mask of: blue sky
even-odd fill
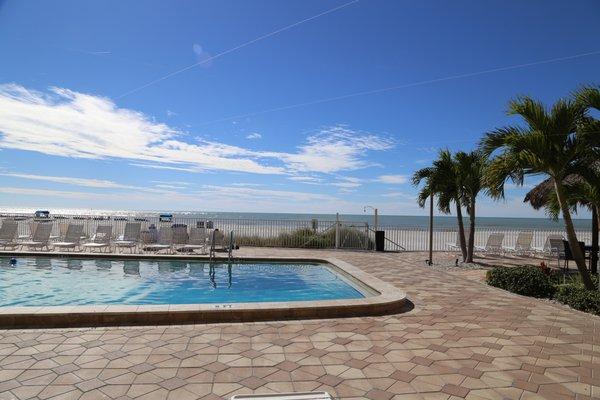
[[[361,213],[364,204],[378,206],[382,214],[423,214],[414,201],[416,191],[407,180],[415,169],[428,165],[439,148],[471,150],[485,131],[520,120],[505,115],[507,100],[524,93],[550,103],[583,83],[597,83],[600,64],[599,26],[600,3],[593,1],[494,1],[357,1],[238,1],[123,2],[31,1],[0,1],[0,202],[1,206],[282,212]],[[481,198],[480,216],[544,216],[522,204],[523,193],[541,178],[532,178],[524,188],[509,188],[505,203]]]

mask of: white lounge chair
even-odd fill
[[[144,245],[143,248],[144,251],[157,252],[157,253],[164,250],[168,253],[170,253],[172,249],[173,231],[172,227],[162,227],[159,229],[158,242],[156,243],[152,243]]]
[[[453,251],[459,251],[461,250],[460,237],[460,232],[457,232],[456,236],[456,240],[455,243],[446,243],[448,250]],[[465,230],[464,232],[465,238],[465,244],[468,240],[469,236],[469,230]]]
[[[511,253],[518,255],[522,255],[529,254],[533,251],[531,246],[533,238],[533,232],[529,231],[522,231],[519,232],[514,246],[503,246],[503,251]]]
[[[0,247],[5,248],[3,249],[10,248],[14,248],[20,245],[16,240],[18,228],[18,221],[4,220],[0,229]]]
[[[182,252],[189,251],[193,252],[197,250],[201,250],[202,255],[206,253],[206,247],[208,236],[205,228],[190,227],[190,230],[188,242],[187,244],[176,246],[176,250]]]
[[[102,251],[102,249],[110,250],[110,246],[112,231],[112,225],[100,225],[96,227],[96,232],[91,242],[86,243],[82,245],[83,248],[92,251],[96,249]]]
[[[552,244],[554,243],[556,248],[556,246],[559,240],[562,244],[563,236],[559,234],[552,234],[548,235],[542,247],[533,247],[532,249],[536,254],[545,255],[547,256],[552,254],[553,253]]]
[[[475,251],[482,252],[492,254],[501,254],[503,249],[502,244],[504,237],[504,233],[493,233],[489,235],[485,246],[475,246]]]
[[[74,250],[80,247],[81,237],[83,233],[83,225],[77,224],[68,224],[65,234],[62,241],[53,243],[54,249],[72,249]]]
[[[139,243],[140,239],[141,227],[141,222],[127,222],[125,226],[123,236],[119,239],[113,242],[117,251],[122,248],[129,248],[132,254],[134,249]]]
[[[24,247],[31,249],[37,249],[41,250],[45,247],[48,251],[50,236],[54,224],[50,223],[41,222],[36,224],[31,240],[19,243]]]
[[[189,240],[189,236],[186,225],[175,225],[171,227],[172,231],[172,244],[175,249],[178,245],[183,245],[187,244]]]

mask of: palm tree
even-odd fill
[[[458,224],[458,230],[459,240],[463,261],[467,261],[467,247],[465,241],[464,227],[462,215],[462,206],[461,194],[457,182],[457,175],[458,169],[450,151],[446,150],[441,150],[438,155],[438,159],[433,162],[431,166],[418,170],[413,174],[412,181],[415,186],[418,186],[424,179],[426,183],[419,193],[418,198],[418,203],[420,207],[424,207],[427,199],[431,196],[437,196],[437,207],[443,213],[450,214],[452,202],[456,207],[456,213]]]
[[[597,176],[590,178],[587,183],[583,184],[584,199],[588,201],[588,206],[592,212],[592,256],[591,254],[592,273],[597,273],[599,244],[600,208],[600,177],[600,166],[597,161],[598,154],[596,152],[596,160],[590,160],[594,167],[592,172]],[[576,100],[579,104],[587,109],[594,109],[600,112],[600,87],[588,86],[580,89],[573,94]],[[588,116],[580,128],[585,133],[596,136],[600,136],[600,120]],[[590,172],[590,169],[585,169],[586,172]]]
[[[462,151],[455,154],[455,163],[457,171],[457,181],[461,199],[468,212],[470,225],[466,262],[473,263],[475,225],[476,221],[476,199],[481,190],[484,188],[484,174],[487,167],[487,156],[480,151],[474,151],[467,153]]]
[[[592,239],[591,272],[597,274],[598,260],[599,234],[600,217],[599,213],[600,205],[600,163],[596,160],[592,159],[580,161],[581,170],[567,176],[563,181],[567,194],[567,201],[573,211],[577,213],[577,206],[587,207],[592,213]],[[560,214],[560,207],[553,188],[552,181],[549,177],[527,193],[524,201],[529,202],[536,209],[545,208],[547,212],[552,218],[557,219]],[[576,91],[572,94],[576,102],[585,108],[600,110],[600,91],[598,87],[587,86]],[[591,134],[600,134],[600,121],[588,115],[578,129]]]
[[[585,287],[589,289],[593,288],[592,280],[586,268],[584,255],[579,246],[563,181],[569,174],[581,169],[582,163],[586,163],[595,156],[594,151],[594,141],[597,141],[590,132],[577,131],[581,124],[586,118],[586,108],[577,102],[563,99],[556,102],[550,110],[546,109],[543,104],[529,97],[521,97],[509,103],[508,115],[520,115],[525,122],[526,127],[512,126],[500,128],[486,134],[481,142],[481,148],[487,156],[497,151],[498,155],[491,161],[486,173],[486,182],[492,195],[498,197],[504,197],[504,184],[509,178],[516,184],[522,185],[526,175],[547,175],[552,181],[564,222],[570,248]]]

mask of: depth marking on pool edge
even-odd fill
[[[231,304],[216,304],[215,303],[214,308],[231,308],[234,306]]]

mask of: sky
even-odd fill
[[[128,210],[181,210],[360,214],[368,204],[389,215],[425,215],[415,202],[417,190],[409,183],[412,172],[429,164],[440,149],[472,150],[486,131],[523,122],[505,113],[508,101],[519,95],[530,95],[550,105],[582,84],[600,83],[599,5],[598,1],[469,1],[297,0],[141,1],[0,1],[0,206]],[[482,216],[545,217],[521,202],[525,193],[544,177],[530,177],[523,187],[507,186],[506,200],[498,202],[481,196],[477,213]]]

